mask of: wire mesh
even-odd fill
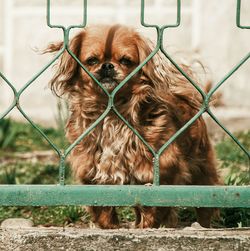
[[[69,48],[69,36],[72,29],[86,27],[87,23],[87,0],[83,0],[82,24],[76,25],[71,25],[67,27],[57,24],[51,24],[51,1],[47,0],[47,25],[53,29],[61,29],[63,32],[63,46],[54,58],[27,82],[20,90],[16,90],[13,84],[0,72],[0,76],[13,92],[14,98],[11,105],[0,115],[0,119],[4,118],[16,107],[24,117],[34,128],[50,145],[59,157],[59,182],[60,186],[39,186],[39,191],[32,186],[0,186],[0,190],[3,192],[0,201],[1,205],[31,205],[50,204],[54,205],[61,204],[78,204],[101,205],[110,205],[110,201],[106,198],[106,202],[100,199],[100,194],[107,192],[112,193],[115,200],[111,200],[114,205],[134,205],[138,203],[145,205],[163,205],[186,206],[195,204],[192,201],[194,195],[199,191],[204,192],[207,197],[208,204],[198,196],[201,199],[194,205],[199,206],[233,206],[250,207],[250,196],[249,187],[232,188],[223,186],[219,187],[202,187],[185,188],[174,186],[160,186],[160,179],[159,175],[160,165],[159,160],[161,155],[169,146],[173,142],[204,113],[209,114],[212,119],[229,135],[245,154],[250,164],[250,152],[239,141],[219,120],[213,113],[209,106],[210,99],[214,94],[250,57],[250,52],[229,72],[206,94],[199,86],[174,60],[164,48],[163,39],[164,33],[171,28],[177,28],[181,23],[181,0],[177,0],[176,22],[172,24],[166,24],[162,26],[155,24],[147,24],[145,21],[145,1],[141,0],[141,25],[147,28],[154,28],[157,33],[157,42],[155,47],[148,57],[142,62],[110,93],[101,84],[86,68],[77,57]],[[25,112],[19,104],[19,99],[26,89],[58,59],[67,51],[71,56],[102,90],[108,98],[108,104],[106,109],[93,124],[82,133],[72,144],[62,151],[47,136],[32,120]],[[117,92],[150,60],[160,51],[171,63],[189,82],[200,94],[203,98],[203,102],[198,112],[166,142],[157,151],[153,149],[139,133],[122,115],[117,109],[114,102]],[[137,186],[102,186],[69,186],[65,186],[65,162],[68,156],[77,144],[78,144],[108,115],[110,111],[113,111],[119,119],[123,121],[143,143],[153,155],[153,171],[154,169],[153,187]],[[237,0],[236,15],[236,23],[239,28],[249,30],[250,26],[241,25],[241,0]],[[53,198],[60,198],[60,194],[67,194],[68,201],[63,199],[53,202]],[[154,198],[157,191],[159,199],[148,201],[146,197]],[[175,196],[175,199],[170,200],[162,199],[166,194],[168,197]],[[47,196],[50,192],[54,195]],[[75,195],[69,200],[70,195]]]

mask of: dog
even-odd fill
[[[122,87],[115,95],[114,104],[116,109],[156,152],[159,148],[199,111],[203,101],[199,94],[184,76],[161,55],[158,53],[150,60],[133,76]],[[113,185],[132,184],[141,185],[153,182],[153,155],[144,144],[115,113],[112,109],[108,114],[71,152],[70,161],[74,176],[83,184],[109,184]],[[79,60],[83,65],[99,82],[107,92],[111,93],[117,85],[141,63],[145,60],[152,51],[152,43],[133,28],[120,25],[86,27],[69,41],[69,49]],[[177,138],[160,156],[160,185],[216,185],[220,183],[217,171],[214,151],[208,136],[206,126],[201,116]],[[70,115],[66,127],[66,134],[68,139],[71,144],[96,121],[107,108],[108,104],[108,96],[98,84],[89,75],[66,50],[58,63],[56,72],[50,83],[51,89],[59,96],[65,97],[69,104]],[[177,227],[177,216],[174,208],[168,207],[151,207],[135,206],[135,225],[139,228],[156,228],[163,224],[169,227]],[[97,207],[87,207],[94,222],[104,229],[119,228],[119,221],[115,207]],[[196,208],[197,220],[203,227],[210,227],[211,218],[216,208]],[[56,52],[63,48],[63,42],[49,44],[45,52]],[[182,65],[182,67],[189,76],[194,77],[194,74],[189,66]]]

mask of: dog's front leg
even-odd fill
[[[138,228],[158,228],[161,226],[169,227],[172,228],[177,226],[178,220],[177,216],[176,211],[174,208],[168,207],[141,207],[137,206],[139,207],[135,207],[135,211],[136,217],[135,226]]]
[[[197,219],[198,223],[203,227],[208,228],[212,227],[210,226],[212,217],[219,218],[219,210],[215,208],[204,208],[200,207],[202,208],[194,208],[196,209]]]
[[[137,206],[136,208],[135,206],[135,211],[136,217],[135,226],[138,228],[151,228],[156,227],[156,216],[157,212],[156,207],[145,207]]]
[[[119,228],[119,222],[118,217],[116,212],[115,207],[104,207],[95,206],[91,207],[87,207],[87,211],[91,214],[92,218],[92,221],[100,227],[100,228],[105,229],[114,229]]]

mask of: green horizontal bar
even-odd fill
[[[132,206],[136,205],[153,206],[170,206],[205,207],[241,207],[250,208],[250,186],[164,186],[122,185],[124,186],[114,185],[68,185],[64,186],[56,185],[0,185],[0,205],[7,206],[40,206],[45,205],[49,206],[62,205],[83,205],[106,206]]]

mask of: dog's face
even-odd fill
[[[137,46],[138,38],[136,34],[129,29],[119,26],[113,26],[111,27],[96,27],[87,30],[81,43],[81,51],[79,57],[80,60],[83,64],[108,91],[113,90],[140,62],[139,51]],[[89,80],[87,73],[83,70],[81,70],[81,75],[84,80]]]
[[[110,92],[134,70],[140,63],[144,61],[151,51],[147,41],[133,29],[125,26],[113,25],[115,26],[92,26],[83,30],[71,39],[69,45],[70,50],[80,61],[89,72],[102,84],[104,88]],[[69,53],[65,52],[61,58],[57,73],[51,81],[52,88],[59,93],[65,93],[70,92],[75,85],[91,83],[96,87],[98,86],[93,80]],[[136,83],[143,82],[151,82],[154,71],[153,63],[150,61],[136,74],[131,78],[126,86]],[[45,52],[53,52],[62,48],[63,44],[62,42],[55,44],[51,44]]]

